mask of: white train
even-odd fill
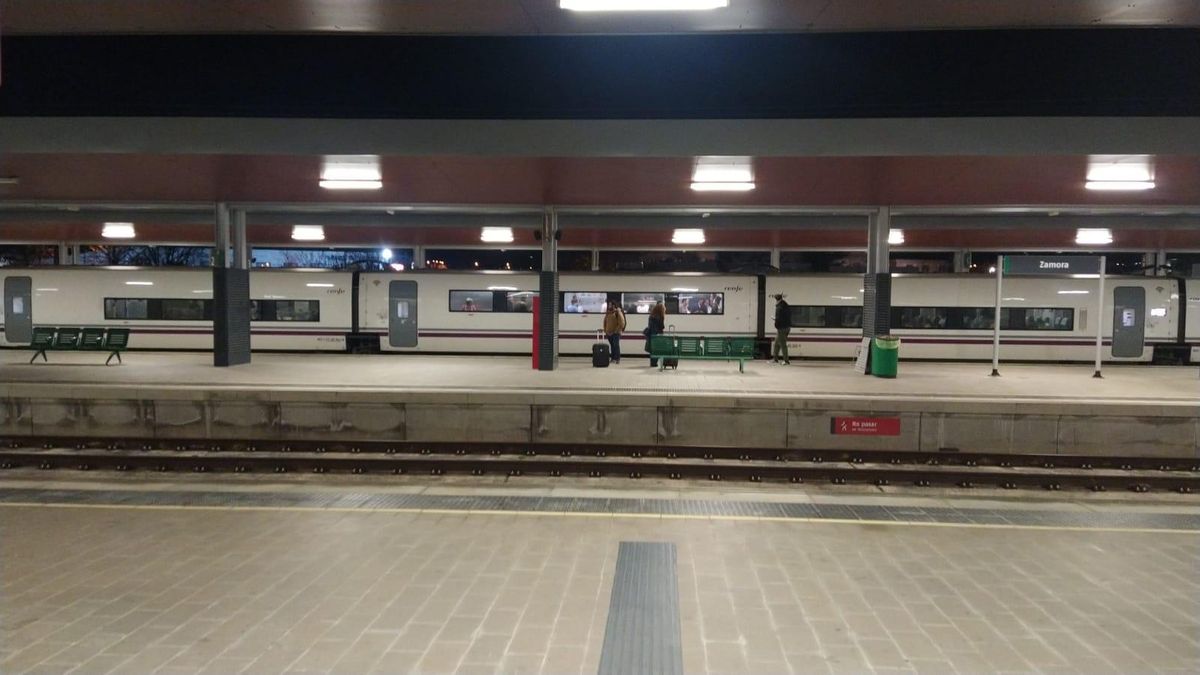
[[[468,353],[530,353],[538,278],[535,273],[418,271],[390,273],[311,270],[253,270],[250,275],[252,344],[254,350]],[[560,275],[559,343],[563,354],[587,353],[608,302],[621,302],[629,316],[625,350],[639,354],[650,306],[661,301],[668,307],[668,322],[681,334],[773,337],[774,294],[783,294],[792,307],[791,349],[802,357],[852,358],[861,338],[863,291],[861,277],[849,275],[753,275],[564,273]],[[1200,281],[1158,277],[1109,277],[1104,309],[1096,320],[1096,279],[1013,277],[1003,286],[1002,347],[1005,360],[1088,361],[1093,358],[1097,323],[1105,335],[1105,360],[1138,362],[1165,361],[1200,363]],[[202,350],[212,347],[212,272],[206,269],[45,267],[0,270],[4,291],[2,347],[27,346],[33,326],[118,326],[132,328],[132,348]],[[896,275],[892,283],[892,332],[904,340],[904,358],[985,360],[991,357],[994,280],[975,276]],[[1135,331],[1144,348],[1133,350],[1124,336]],[[1119,325],[1117,354],[1112,341],[1114,317]]]

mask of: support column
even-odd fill
[[[218,203],[216,207],[215,220],[213,267],[213,305],[212,310],[214,345],[214,366],[224,367],[249,363],[251,359],[250,338],[250,313],[248,252],[246,241],[244,212],[232,214],[226,204]],[[234,254],[230,256],[231,240],[234,247]]]
[[[776,247],[771,249],[769,265],[772,269],[777,271],[781,269],[781,252],[779,248]]]
[[[873,337],[889,334],[890,330],[891,304],[891,281],[888,236],[890,229],[890,208],[881,207],[868,217],[867,271],[864,276],[863,337]]]
[[[425,247],[421,245],[413,246],[413,258],[411,268],[414,269],[425,269],[426,265],[425,254]]]
[[[540,236],[542,244],[542,267],[539,280],[539,331],[537,345],[539,352],[538,369],[542,371],[550,371],[557,369],[559,349],[558,345],[559,293],[557,257],[558,249],[558,219],[556,209],[548,208],[544,214]]]
[[[68,242],[59,242],[57,246],[57,265],[62,266],[69,266],[75,264],[74,245]]]

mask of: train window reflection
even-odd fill
[[[514,292],[507,292],[505,297],[506,299],[508,311],[516,313],[532,313],[533,300],[538,294],[533,291],[516,291]]]
[[[205,305],[210,301],[197,299],[170,299],[162,301],[162,318],[166,320],[202,320],[206,318]]]
[[[902,307],[893,309],[893,327],[907,329],[942,329],[947,327],[949,312],[947,308],[919,307]]]
[[[724,313],[723,293],[680,293],[678,297],[678,314],[707,314],[720,315]]]
[[[583,292],[572,291],[563,293],[563,313],[596,313],[603,314],[607,308],[607,293],[601,292]]]
[[[285,301],[275,301],[275,321],[285,321],[314,322],[319,321],[319,302],[312,300],[289,300]]]
[[[476,313],[493,311],[493,295],[491,291],[474,291],[452,290],[449,295],[450,312],[459,312]]]
[[[795,306],[791,308],[791,327],[826,327],[826,307],[822,306]]]
[[[1073,310],[1066,309],[1037,308],[1039,309],[1024,309],[1023,330],[1060,330],[1069,331],[1073,329]]]
[[[648,315],[655,305],[665,301],[665,293],[640,292],[632,293],[622,293],[621,301],[623,310],[627,314],[644,314]]]

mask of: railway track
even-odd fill
[[[143,440],[101,441],[25,437],[0,440],[0,469],[21,468],[174,472],[416,474],[591,476],[659,477],[738,481],[815,482],[890,485],[1064,489],[1200,492],[1200,461],[1175,458],[1099,456],[1059,456],[942,452],[937,453],[614,446],[574,445],[393,443],[327,444],[319,442]]]

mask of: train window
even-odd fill
[[[198,321],[211,317],[206,315],[206,306],[210,301],[202,299],[163,299],[161,303],[161,318],[165,320]]]
[[[449,294],[449,308],[451,312],[482,313],[493,311],[493,292],[485,290],[474,291],[468,290],[452,290]]]
[[[626,314],[641,314],[648,315],[655,305],[659,303],[666,303],[666,294],[662,293],[646,292],[627,292],[621,294],[621,300],[622,308]],[[667,307],[669,313],[679,313],[678,308]]]
[[[531,313],[533,310],[533,300],[538,296],[538,292],[534,291],[510,291],[505,293],[505,299],[507,311],[517,313]]]
[[[284,300],[275,302],[275,321],[314,322],[319,322],[319,301],[311,300]]]
[[[995,312],[994,308],[961,308],[960,315],[959,328],[966,330],[992,330],[994,326],[994,318]],[[1002,328],[1008,327],[1002,321]]]
[[[892,310],[892,324],[894,328],[909,329],[943,329],[947,328],[950,313],[948,308],[926,307],[897,307]]]
[[[678,314],[703,314],[720,315],[724,313],[723,293],[678,293]]]
[[[803,327],[822,328],[827,327],[826,320],[826,309],[833,309],[822,306],[798,306],[790,307],[791,313],[791,327]]]
[[[861,306],[842,306],[829,309],[841,310],[837,312],[837,320],[834,327],[845,328],[852,328],[861,329],[863,321],[863,314]]]
[[[151,318],[149,314],[149,300],[138,298],[106,298],[104,302],[105,320],[146,320]]]
[[[1040,330],[1069,331],[1073,330],[1074,311],[1070,309],[1037,308],[1024,310],[1022,319],[1018,324],[1020,330]]]
[[[607,310],[608,294],[604,292],[589,292],[570,291],[559,294],[563,313],[602,314]]]

